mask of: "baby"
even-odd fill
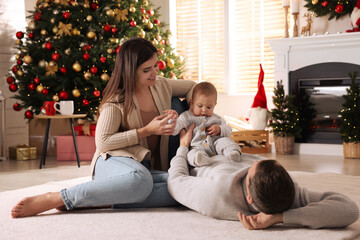
[[[195,124],[195,127],[193,131],[193,137],[190,146],[190,150],[187,156],[188,157],[188,161],[191,166],[198,167],[213,164],[211,157],[217,154],[222,154],[230,160],[233,161],[240,161],[241,151],[239,145],[229,138],[233,130],[228,126],[223,118],[213,112],[216,104],[217,104],[217,90],[210,82],[201,82],[194,87],[192,98],[190,101],[190,109],[184,112],[178,117],[175,129],[173,135],[177,135],[183,128],[187,129],[190,125]]]

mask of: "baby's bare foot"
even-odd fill
[[[31,197],[29,197],[25,198],[16,204],[13,208],[11,212],[11,216],[14,218],[18,218],[22,217],[33,216],[39,213],[55,208],[61,208],[64,204],[62,200],[61,196],[59,192],[51,192],[53,193],[48,193]]]

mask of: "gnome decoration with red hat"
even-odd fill
[[[258,81],[258,90],[255,96],[253,103],[246,116],[246,120],[250,122],[250,124],[254,130],[264,130],[267,125],[269,117],[269,115],[267,107],[267,103],[264,86],[263,87],[264,73],[262,66],[260,63],[260,71]]]
[[[360,30],[360,0],[358,0],[355,7],[354,8],[352,12],[350,17],[351,21],[352,29],[350,30],[345,31],[347,32],[359,32]]]

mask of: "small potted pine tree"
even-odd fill
[[[274,91],[273,101],[275,108],[270,110],[271,120],[268,126],[271,132],[273,132],[276,152],[278,154],[293,154],[295,137],[301,138],[301,128],[299,122],[299,112],[293,103],[295,96],[291,95],[285,95],[284,88],[281,82],[278,81]]]
[[[347,94],[342,96],[345,100],[342,106],[343,108],[340,113],[342,117],[343,123],[341,126],[340,131],[341,138],[343,141],[344,158],[360,158],[360,85],[356,83],[356,78],[359,72],[354,72],[353,74],[349,73],[351,84],[349,88],[347,88]]]

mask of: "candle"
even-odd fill
[[[291,0],[291,6],[290,4],[291,13],[299,13],[299,0]]]
[[[284,7],[288,7],[290,4],[289,0],[282,0],[282,6]]]

